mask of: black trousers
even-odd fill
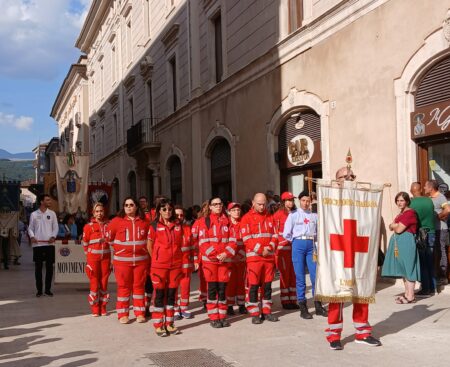
[[[5,268],[9,267],[8,266],[10,254],[9,253],[10,248],[9,237],[4,237],[0,236],[1,246],[0,250],[2,253],[2,260],[4,264]]]
[[[36,287],[38,292],[43,292],[43,278],[42,276],[43,264],[45,261],[45,268],[46,272],[45,277],[45,291],[50,291],[51,289],[53,274],[53,267],[55,260],[55,246],[42,246],[38,247],[33,247],[33,260],[35,263],[35,273]]]

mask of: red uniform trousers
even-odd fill
[[[202,262],[204,275],[207,285],[208,292],[207,305],[207,311],[209,319],[212,321],[225,319],[227,310],[226,290],[226,286],[230,278],[230,263],[220,263]]]
[[[183,268],[182,271],[182,276],[180,280],[179,287],[179,297],[177,297],[179,300],[179,309],[183,312],[188,310],[190,293],[190,288],[192,269],[190,268]]]
[[[261,311],[258,298],[259,293],[261,289],[263,295],[262,304],[262,314],[271,314],[272,300],[271,296],[272,292],[271,284],[273,280],[275,267],[274,263],[269,261],[253,261],[251,262],[247,262],[247,279],[249,290],[247,308],[250,316],[260,316]]]
[[[246,293],[245,289],[246,281],[246,261],[240,261],[231,263],[231,272],[230,279],[227,286],[226,290],[227,300],[227,305],[232,306],[236,304],[240,306],[245,304],[245,297]]]
[[[328,310],[328,327],[325,331],[327,340],[329,342],[340,340],[343,327],[343,303],[329,303]],[[368,321],[369,304],[365,304],[353,303],[353,322],[356,330],[355,337],[357,339],[363,339],[371,335],[372,328]]]
[[[292,261],[292,249],[284,249],[278,251],[278,253],[275,257],[276,266],[280,274],[280,296],[281,304],[286,304],[297,303],[296,284],[296,279]]]
[[[207,282],[206,282],[203,270],[203,261],[202,263],[199,259],[199,267],[197,272],[199,279],[199,301],[206,301],[207,299]]]
[[[92,314],[99,314],[106,315],[106,305],[109,300],[109,294],[107,291],[108,280],[111,270],[111,260],[110,257],[99,260],[88,259],[85,270],[90,282],[90,292],[88,298],[89,303],[91,307]]]
[[[145,302],[144,289],[146,276],[149,263],[147,262],[137,265],[131,265],[116,261],[114,263],[114,268],[117,285],[117,303],[116,305],[118,318],[124,317],[129,315],[129,307],[131,292],[133,299],[133,311],[136,317],[145,315]]]
[[[153,307],[151,308],[153,325],[155,329],[170,325],[174,323],[174,310],[177,290],[181,279],[183,275],[181,268],[169,269],[165,269],[151,268],[151,278],[154,289],[153,303]]]

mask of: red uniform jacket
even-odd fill
[[[246,255],[244,243],[243,243],[241,234],[240,230],[240,226],[241,222],[237,222],[236,224],[233,224],[230,219],[230,228],[232,228],[235,234],[236,238],[236,246],[237,244],[236,254],[233,259],[233,262],[245,262],[246,260]]]
[[[174,269],[181,268],[183,258],[182,251],[184,234],[182,226],[177,223],[170,223],[166,225],[160,220],[156,225],[156,231],[153,224],[150,227],[147,238],[153,242],[152,258],[152,262],[151,264],[152,268],[165,269]]]
[[[194,264],[198,263],[194,245],[192,240],[191,227],[185,224],[181,227],[183,227],[183,245],[181,249],[182,253],[182,269],[194,269]]]
[[[279,251],[286,250],[291,250],[291,243],[285,239],[284,240],[283,234],[285,223],[289,214],[284,208],[283,208],[275,212],[275,213],[272,218],[278,235],[278,242],[276,252],[278,255]]]
[[[90,223],[85,225],[83,231],[83,240],[84,251],[87,256],[87,261],[96,261],[111,258],[111,251],[110,246],[106,239],[107,226],[107,222],[101,223],[97,222],[96,219],[92,218]]]
[[[247,262],[262,261],[267,261],[274,262],[274,254],[278,240],[278,236],[272,219],[266,211],[261,214],[257,212],[252,208],[242,219],[240,224],[242,237],[246,250],[246,258]],[[261,256],[265,247],[269,250],[269,254],[265,257]]]
[[[230,228],[228,219],[224,214],[219,215],[211,214],[209,216],[200,218],[194,225],[196,227],[195,232],[199,235],[194,237],[195,248],[198,248],[200,253],[202,262],[219,263],[217,256],[220,254],[225,253],[227,257],[225,261],[230,262],[232,258],[236,255],[236,240],[234,230]]]
[[[133,220],[127,217],[115,217],[108,226],[107,235],[108,239],[114,250],[114,262],[118,262],[122,265],[129,265],[131,266],[149,263],[150,257],[147,248],[147,239],[149,224],[145,221],[138,217]]]

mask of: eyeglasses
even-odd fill
[[[184,214],[176,214],[176,217],[179,218],[185,217],[184,216]]]
[[[211,206],[215,207],[220,206],[222,206],[224,204],[220,202],[221,203],[211,203]]]
[[[172,208],[168,207],[165,207],[160,209],[164,212],[169,211],[167,212],[172,212]]]
[[[133,207],[136,205],[133,203],[126,204],[128,203],[124,204],[125,207]]]

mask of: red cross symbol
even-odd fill
[[[357,220],[351,219],[344,219],[343,224],[344,230],[344,234],[330,234],[330,244],[331,250],[340,251],[344,251],[344,268],[354,268],[355,258],[355,252],[368,253],[369,240],[369,236],[357,236]]]
[[[304,218],[304,223],[307,224],[310,222],[308,218]]]

